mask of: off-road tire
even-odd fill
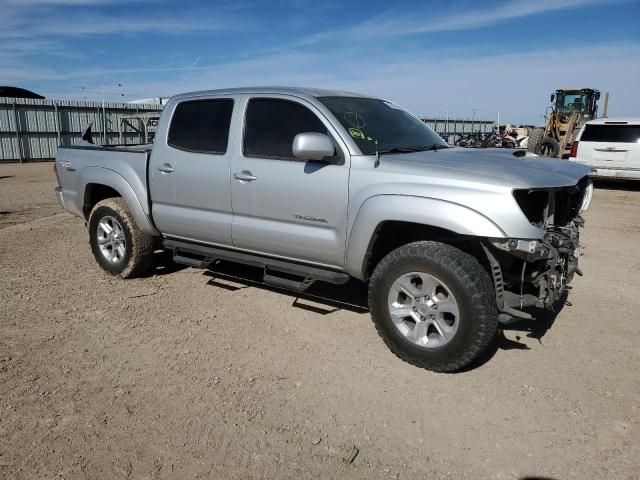
[[[123,278],[133,278],[146,272],[153,262],[154,238],[142,232],[138,227],[125,201],[120,197],[113,197],[98,202],[91,211],[88,223],[90,243],[93,254],[97,262],[104,270],[113,275],[118,275]],[[110,216],[116,219],[122,227],[125,239],[125,254],[121,260],[115,263],[107,260],[101,252],[98,242],[98,224],[105,216]]]
[[[476,258],[450,245],[432,241],[420,241],[401,246],[383,258],[376,267],[370,280],[369,289],[369,303],[372,319],[380,336],[395,355],[401,359],[416,366],[437,372],[453,372],[461,369],[469,364],[488,348],[496,334],[498,326],[498,315],[493,284],[487,272],[480,264]],[[437,277],[447,284],[458,302],[460,313],[458,329],[451,341],[440,347],[434,348],[424,348],[410,342],[399,332],[392,321],[388,306],[388,296],[392,283],[403,274],[415,271],[425,272]]]
[[[557,158],[560,151],[560,145],[557,140],[551,137],[546,136],[536,145],[534,153],[540,155],[547,156],[553,158]],[[545,153],[543,153],[543,148],[549,150]]]
[[[536,148],[544,136],[544,128],[534,128],[529,134],[528,138],[527,149],[532,152],[536,154]]]

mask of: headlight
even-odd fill
[[[585,192],[580,210],[580,213],[587,211],[591,203],[593,195],[594,187],[593,182],[589,177],[588,182],[588,183],[586,187]]]

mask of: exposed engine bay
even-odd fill
[[[543,229],[545,235],[539,240],[503,239],[490,239],[487,245],[483,246],[489,261],[496,291],[496,297],[503,324],[521,318],[532,318],[523,308],[532,307],[551,309],[562,299],[568,285],[576,274],[583,275],[578,266],[581,250],[579,238],[579,230],[584,224],[584,220],[579,214],[588,209],[593,193],[593,184],[587,176],[574,186],[548,189],[522,190],[514,190],[514,196],[520,207],[531,223]]]

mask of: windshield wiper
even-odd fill
[[[388,154],[420,152],[421,151],[439,150],[440,149],[448,148],[450,147],[440,144],[435,144],[428,146],[419,146],[399,147],[395,147],[390,149],[384,150],[379,150],[377,154]]]
[[[387,154],[392,153],[390,154],[401,153],[409,153],[414,152],[423,151],[427,149],[427,147],[396,147],[384,150],[379,150],[378,153],[381,154]]]

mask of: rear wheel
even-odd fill
[[[401,359],[420,367],[439,372],[449,372],[461,369],[472,361],[486,349],[495,336],[497,329],[497,311],[493,286],[488,274],[474,257],[452,246],[436,242],[422,241],[402,246],[389,254],[378,264],[371,278],[369,290],[369,306],[378,332],[390,349]]]
[[[527,147],[530,152],[536,153],[536,148],[538,144],[544,136],[544,128],[533,128],[529,134],[527,142]]]
[[[104,199],[96,204],[89,217],[89,233],[91,249],[98,264],[106,271],[113,275],[118,275],[124,278],[131,278],[139,275],[148,270],[152,263],[153,259],[154,239],[140,230],[137,226],[129,209],[122,197]]]

